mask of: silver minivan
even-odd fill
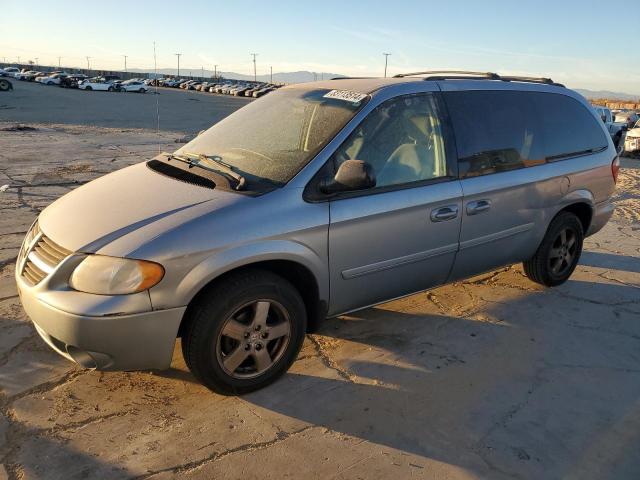
[[[580,257],[584,237],[601,230],[614,211],[610,198],[617,179],[619,157],[603,124],[582,96],[550,80],[458,72],[421,72],[392,78],[342,79],[287,86],[243,107],[176,151],[104,176],[63,196],[43,211],[26,236],[17,262],[16,279],[22,302],[41,337],[59,353],[84,367],[105,370],[167,369],[179,336],[186,365],[205,386],[223,394],[239,394],[263,387],[283,374],[295,359],[307,331],[316,327],[319,321],[521,261],[530,280],[552,287],[568,280]]]

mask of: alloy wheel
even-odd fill
[[[224,323],[216,342],[216,356],[220,366],[230,376],[240,379],[254,378],[263,374],[273,367],[286,351],[291,333],[291,321],[285,308],[274,300],[261,299],[242,306],[229,316]]]
[[[555,275],[560,276],[567,272],[572,267],[576,254],[577,245],[576,240],[576,232],[571,228],[563,228],[553,242],[549,257],[549,267],[551,272]]]

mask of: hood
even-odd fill
[[[636,138],[640,138],[640,127],[636,127],[627,131],[626,136],[629,137]]]
[[[216,189],[211,189],[193,185],[163,175],[148,168],[145,161],[104,176],[78,188],[60,198],[45,209],[39,217],[39,224],[43,232],[54,241],[69,250],[93,252],[116,239],[146,225],[206,202],[215,200],[222,205],[229,203],[236,194]]]

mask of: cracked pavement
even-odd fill
[[[83,370],[57,355],[39,339],[21,308],[13,280],[14,263],[23,236],[38,212],[53,200],[81,183],[152,156],[158,149],[172,150],[180,133],[58,125],[34,125],[34,131],[0,131],[0,185],[11,185],[0,196],[0,388],[0,479],[137,478],[141,479],[424,478],[462,479],[481,478],[562,478],[566,479],[639,478],[640,472],[640,160],[624,159],[616,201],[620,207],[606,229],[587,240],[580,265],[567,285],[547,290],[527,280],[518,265],[324,322],[317,334],[309,335],[298,360],[284,378],[264,390],[239,398],[217,396],[198,384],[185,367],[178,344],[170,371],[107,373]]]

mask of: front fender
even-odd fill
[[[283,260],[295,262],[307,268],[315,277],[318,287],[319,299],[328,302],[329,294],[329,282],[326,259],[304,244],[289,240],[266,240],[258,242],[244,244],[214,253],[199,263],[187,273],[177,285],[174,294],[180,305],[187,305],[203,287],[221,275],[235,269],[265,261],[276,260]],[[162,305],[162,295],[159,291],[156,295],[151,289],[151,300],[154,307]]]

